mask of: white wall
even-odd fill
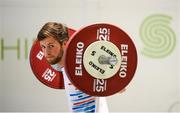
[[[43,85],[36,79],[31,70],[28,58],[25,56],[24,45],[24,40],[28,39],[28,51],[30,51],[32,41],[36,36],[38,31],[42,26],[45,23],[49,21],[55,21],[64,23],[73,28],[78,29],[82,27],[93,23],[104,22],[114,24],[120,27],[131,36],[137,48],[138,54],[138,67],[135,76],[132,81],[128,86],[126,92],[108,97],[107,98],[110,111],[132,111],[136,112],[143,111],[160,111],[164,112],[169,111],[180,111],[180,105],[175,103],[180,102],[178,91],[180,91],[180,74],[179,67],[180,61],[178,56],[180,56],[179,52],[180,48],[179,43],[179,31],[178,27],[179,23],[179,17],[178,0],[110,0],[37,0],[31,0],[27,1],[23,0],[0,0],[0,39],[3,40],[6,46],[15,46],[19,38],[20,40],[20,60],[17,59],[17,55],[15,51],[5,51],[4,60],[0,59],[0,111],[59,111],[64,112],[68,111],[68,106],[65,93],[63,90],[52,89]],[[176,35],[175,40],[172,39],[168,41],[175,41],[175,48],[169,54],[164,57],[157,58],[147,57],[140,52],[143,50],[144,44],[141,40],[139,32],[140,32],[140,27],[144,19],[153,14],[162,14],[170,16],[172,19],[168,25]],[[0,48],[0,55],[2,54],[2,50]]]

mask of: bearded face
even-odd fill
[[[44,39],[45,40],[40,41],[40,45],[46,59],[48,63],[52,65],[52,64],[56,64],[60,62],[62,59],[64,51],[62,46],[57,40],[52,37],[48,37]]]

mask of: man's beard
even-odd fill
[[[52,65],[56,64],[62,60],[63,52],[64,54],[63,50],[61,50],[58,55],[58,56],[54,58],[51,60],[47,60],[48,63]]]

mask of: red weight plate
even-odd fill
[[[31,68],[34,74],[40,82],[41,82],[45,85],[52,88],[59,89],[64,89],[64,84],[63,75],[59,72],[55,70],[48,64],[46,60],[43,56],[43,55],[40,45],[39,41],[36,40],[32,46],[30,53],[30,62]],[[70,28],[68,28],[68,32],[70,36],[76,31]]]
[[[72,83],[80,90],[81,90],[86,93],[93,96],[109,96],[114,94],[120,91],[126,87],[129,84],[133,77],[135,73],[137,65],[137,53],[136,48],[133,42],[129,36],[124,31],[117,27],[113,25],[107,24],[101,23],[103,24],[94,24],[83,28],[74,34],[68,44],[68,46],[65,55],[65,69],[68,76]],[[84,52],[88,46],[94,42],[101,40],[106,40],[111,42],[115,45],[117,46],[121,53],[121,57],[122,59],[120,68],[116,74],[113,77],[105,79],[99,79],[95,78],[88,74],[88,73],[83,65],[83,56]]]

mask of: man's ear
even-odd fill
[[[67,46],[66,45],[68,40],[64,40],[63,43],[63,45]]]
[[[69,40],[64,40],[62,44],[63,49],[65,49],[67,45],[67,41]]]

